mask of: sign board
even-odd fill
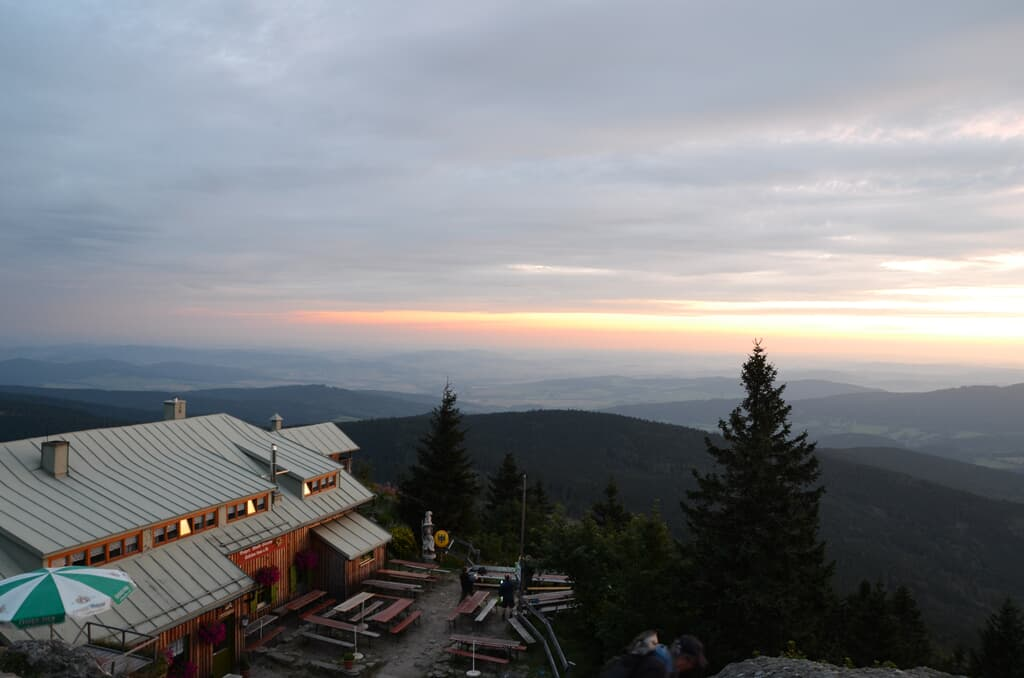
[[[269,540],[240,551],[238,555],[240,556],[242,563],[258,557],[272,553],[277,549],[273,540]]]

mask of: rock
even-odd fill
[[[99,678],[104,675],[93,659],[84,648],[73,648],[60,640],[46,641],[18,641],[7,647],[0,657],[0,670],[12,672],[20,676],[60,676],[70,678]]]
[[[947,674],[927,667],[921,667],[905,670],[885,668],[867,668],[853,669],[799,659],[792,659],[777,657],[760,657],[727,665],[717,674],[717,678],[951,678],[951,674]]]

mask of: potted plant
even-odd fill
[[[352,670],[354,665],[355,657],[352,652],[347,652],[343,657],[343,665],[346,670]]]
[[[251,670],[251,666],[248,654],[242,653],[239,658],[239,662],[238,663],[240,675],[244,678],[249,678]]]

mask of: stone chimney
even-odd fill
[[[276,413],[269,419],[269,431],[281,431],[283,423],[283,419],[280,414]]]
[[[41,464],[42,468],[54,477],[64,477],[68,474],[69,466],[69,445],[68,441],[62,440],[44,441],[41,446],[42,457],[41,458]]]
[[[176,397],[172,399],[164,401],[164,421],[174,420],[178,420],[186,418],[186,401]]]

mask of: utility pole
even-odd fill
[[[521,527],[520,549],[519,556],[519,595],[520,601],[525,593],[524,559],[525,551],[525,531],[526,509],[526,492],[527,486],[526,484],[527,474],[523,471],[522,478]]]

